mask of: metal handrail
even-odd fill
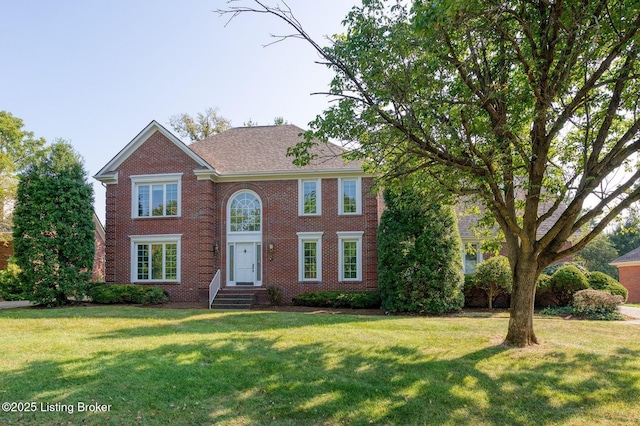
[[[211,309],[212,304],[217,294],[220,289],[221,282],[220,277],[220,270],[218,269],[211,282],[209,286],[209,309]]]

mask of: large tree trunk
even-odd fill
[[[514,281],[510,307],[510,318],[507,335],[504,344],[511,346],[523,347],[539,343],[533,329],[533,317],[535,297],[536,284],[539,274],[537,268],[537,262],[531,258],[524,259],[520,256],[520,260],[517,264],[514,270]]]

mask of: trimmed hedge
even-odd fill
[[[138,304],[159,304],[169,302],[169,294],[164,290],[157,287],[129,284],[96,284],[89,291],[89,295],[94,303],[109,304],[129,303]]]
[[[321,307],[342,308],[365,309],[378,309],[381,305],[381,300],[379,292],[367,291],[323,291],[321,292],[315,292],[305,293],[297,295],[292,298],[292,303],[298,306]]]
[[[590,287],[595,290],[600,290],[605,291],[611,294],[616,295],[622,296],[626,303],[628,296],[628,290],[623,286],[616,280],[610,276],[602,272],[596,271],[588,274],[588,279]]]
[[[549,281],[550,290],[556,298],[559,306],[566,306],[570,304],[573,298],[575,292],[589,288],[589,283],[585,274],[577,266],[568,264],[570,265],[562,265],[551,277]]]
[[[581,318],[593,320],[618,320],[623,318],[617,311],[617,306],[623,303],[623,297],[618,295],[613,295],[608,292],[590,289],[575,292],[573,299],[573,314]]]

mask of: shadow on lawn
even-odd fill
[[[279,338],[224,337],[192,344],[166,344],[151,350],[114,349],[97,353],[95,357],[71,362],[33,361],[22,370],[10,372],[0,377],[3,399],[71,404],[81,400],[113,405],[110,413],[62,413],[26,413],[19,419],[26,424],[68,422],[94,424],[213,424],[339,424],[501,424],[520,425],[561,423],[611,403],[633,404],[637,399],[639,386],[637,374],[631,375],[640,351],[622,350],[611,356],[584,353],[568,358],[563,352],[529,362],[520,352],[499,346],[491,346],[450,359],[444,354],[436,358],[423,354],[418,349],[401,346],[380,346],[370,351],[352,350],[348,344],[323,343],[297,344]],[[634,419],[622,418],[612,422],[623,423]],[[494,364],[505,370],[493,369]]]

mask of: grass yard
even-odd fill
[[[386,317],[269,312],[220,312],[122,307],[87,307],[56,309],[17,309],[0,311],[0,402],[30,403],[35,412],[0,412],[0,424],[249,425],[275,424],[296,425],[376,424],[393,425],[433,424],[458,425],[547,425],[640,424],[640,327],[620,322],[570,321],[548,317],[536,319],[535,327],[544,345],[528,349],[508,349],[499,345],[507,330],[506,315],[444,318]],[[89,409],[110,406],[107,412],[79,411]],[[13,408],[25,410],[16,403]]]

